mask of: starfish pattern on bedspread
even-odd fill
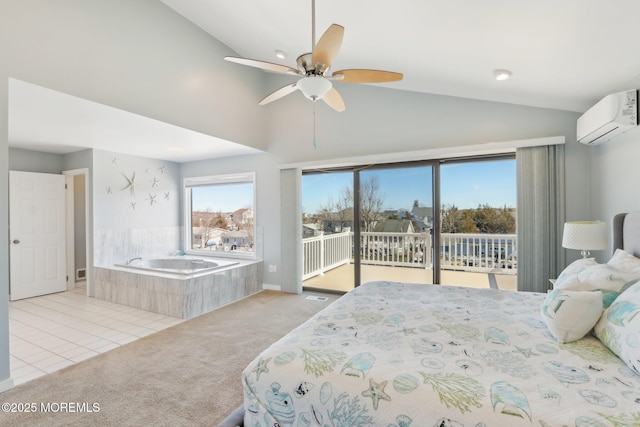
[[[384,392],[384,388],[385,388],[388,382],[386,380],[380,383],[376,383],[373,379],[369,379],[370,385],[368,389],[362,392],[362,396],[367,397],[371,397],[373,402],[373,406],[376,411],[378,407],[380,399],[384,400],[391,401],[390,396]]]

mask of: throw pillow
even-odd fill
[[[594,328],[594,332],[599,339],[631,369],[640,375],[640,283],[636,283],[620,294],[608,309],[606,309]]]
[[[586,292],[555,289],[548,294],[541,307],[541,312],[542,318],[551,333],[559,343],[563,343],[575,341],[585,336],[594,326],[602,314],[603,308],[603,298],[601,292]]]

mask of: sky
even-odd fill
[[[494,207],[516,207],[516,169],[515,160],[496,160],[446,164],[440,166],[441,191],[441,203],[445,205],[455,204],[460,209],[476,208],[481,204],[488,204]],[[365,170],[361,172],[361,182],[371,176],[378,176],[384,209],[411,209],[415,200],[419,201],[420,206],[432,206],[432,171],[430,166],[374,170]],[[352,183],[352,172],[347,172],[303,175],[302,186],[302,211],[309,214],[318,212],[328,201],[331,196],[335,202],[342,189]]]
[[[454,204],[459,208],[477,208],[479,204],[488,204],[494,207],[516,207],[516,171],[515,160],[498,160],[447,164],[441,165],[441,202],[446,205]],[[384,197],[384,209],[412,209],[414,200],[418,200],[421,206],[432,206],[431,168],[427,166],[415,167],[361,171],[361,181],[371,176],[377,176],[380,184],[380,192]],[[231,212],[241,208],[251,207],[253,200],[252,184],[238,184],[234,185],[195,187],[191,190],[194,211]],[[333,195],[334,202],[342,190],[352,182],[352,172],[302,175],[302,204],[303,212],[311,214],[319,211]]]
[[[216,185],[197,187],[192,187],[192,211],[232,212],[238,209],[245,208],[252,208],[253,200],[253,184],[249,183],[243,183],[231,185]]]

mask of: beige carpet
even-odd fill
[[[36,413],[0,413],[0,426],[205,426],[214,426],[242,403],[241,373],[245,366],[269,345],[336,299],[337,295],[326,295],[329,299],[324,302],[305,299],[309,294],[296,295],[270,291],[265,291],[258,294],[64,369],[21,385],[0,394],[0,403],[19,404],[35,403]],[[40,412],[42,403],[57,411],[65,403],[99,405],[99,412],[85,413],[64,411],[46,413]]]

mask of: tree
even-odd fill
[[[476,233],[479,231],[477,227],[474,215],[472,210],[460,210],[454,205],[443,205],[441,211],[441,231],[444,233]]]
[[[493,208],[486,204],[480,205],[476,211],[476,222],[480,232],[490,234],[515,234],[516,229],[515,218],[512,214],[510,209],[505,206],[502,208]]]
[[[383,209],[384,195],[380,193],[380,185],[378,177],[373,175],[360,182],[360,213],[364,231],[373,231],[373,228],[378,220],[383,219],[381,213]]]
[[[460,210],[454,205],[443,205],[441,211],[441,228],[443,233],[472,233],[495,234],[515,234],[515,219],[511,209],[506,207],[500,208],[495,208],[485,204],[475,209],[468,209]]]
[[[225,215],[224,215],[219,211],[218,211],[213,218],[213,227],[224,229],[228,229],[229,228],[229,224],[227,219]]]
[[[371,176],[360,182],[360,212],[363,231],[372,231],[376,222],[384,218],[382,214],[384,200],[384,196],[380,191],[380,185],[378,177]],[[353,214],[354,194],[352,185],[347,185],[339,194],[336,202],[330,197],[326,203],[322,205],[317,215],[324,220],[331,221],[338,220],[342,229],[349,221],[353,221]]]
[[[346,188],[341,191],[336,201],[330,196],[325,204],[321,206],[319,211],[317,214],[322,221],[326,221],[332,224],[337,220],[340,224],[340,231],[346,227],[347,223],[353,220],[353,213],[350,207],[352,204],[349,199],[350,195],[350,190]]]

